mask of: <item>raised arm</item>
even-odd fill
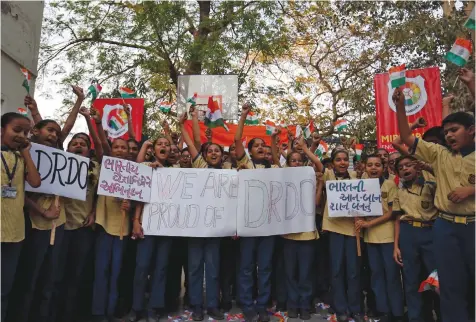
[[[134,130],[132,122],[130,105],[125,103],[123,104],[123,108],[127,116],[128,128],[128,132],[129,138],[131,138],[137,141],[138,141]]]
[[[25,95],[24,103],[26,107],[30,110],[34,124],[35,124],[39,123],[42,119],[42,118],[39,112],[38,107],[36,102],[31,96],[27,95],[26,97]]]
[[[280,132],[280,129],[279,131],[277,127],[273,132],[271,136],[271,148],[273,160],[274,164],[278,166],[279,167],[281,167],[280,161],[280,157],[277,145],[277,138]]]
[[[138,154],[136,162],[139,163],[145,162],[146,160],[147,151],[149,148],[149,147],[153,146],[153,142],[149,141],[151,140],[146,140],[142,145],[140,150]]]
[[[198,119],[198,111],[196,111],[194,107],[190,107],[190,113],[192,117],[192,126],[193,144],[197,151],[200,151],[201,149],[200,129]],[[211,141],[211,134],[210,136],[210,143]],[[186,144],[188,145],[187,141]]]
[[[322,201],[323,197],[324,182],[321,177],[321,180],[318,180],[317,186],[316,199],[316,204],[317,206],[321,206]]]
[[[239,121],[237,131],[236,131],[234,140],[235,142],[235,148],[236,156],[237,160],[241,160],[244,156],[245,154],[245,150],[242,143],[242,139],[243,131],[247,115],[251,110],[251,106],[249,103],[245,103],[242,107],[242,112]]]
[[[189,151],[192,159],[193,160],[197,157],[199,153],[194,144],[192,140],[185,129],[184,124],[187,118],[187,113],[183,113],[180,118],[179,121],[183,138],[188,147],[189,147]],[[192,112],[195,113],[197,112]]]
[[[175,144],[171,136],[171,132],[170,127],[167,121],[168,120],[164,120],[161,125],[162,125],[163,131],[164,129],[164,134],[167,139],[171,145],[173,145]]]
[[[319,159],[314,153],[310,151],[303,137],[304,136],[300,136],[299,140],[304,152],[308,158],[308,159],[315,164],[318,171],[319,172],[323,172],[324,167],[323,166]]]
[[[412,134],[410,127],[409,127],[405,109],[404,95],[400,88],[396,88],[392,98],[396,106],[397,112],[397,119],[400,136],[402,140],[408,147],[412,148],[415,143],[415,138]]]
[[[446,118],[451,112],[451,106],[450,108],[451,103],[454,98],[454,95],[450,93],[451,94],[446,95],[442,100],[442,119]]]
[[[77,86],[72,86],[73,91],[74,93],[77,97],[76,101],[69,115],[66,120],[61,132],[63,142],[66,137],[67,137],[74,125],[80,109],[82,103],[83,103],[85,96],[82,88]]]
[[[408,149],[403,143],[400,137],[401,136],[398,136],[393,140],[392,145],[395,149],[403,155],[409,155],[409,153]]]
[[[459,71],[459,77],[462,82],[467,86],[473,98],[474,101],[475,97],[475,74],[469,69],[465,68],[461,68]]]
[[[87,108],[83,106],[83,107],[80,108],[79,113],[84,116],[88,127],[88,129],[95,147],[95,151],[98,163],[102,163],[102,158],[104,154],[104,151],[100,140],[98,134],[94,128],[92,124],[92,122],[90,112]]]
[[[99,113],[95,108],[91,107],[90,112],[91,118],[93,118],[95,122],[98,136],[103,150],[103,155],[110,156],[111,154],[111,148],[108,141],[102,125],[101,117]]]

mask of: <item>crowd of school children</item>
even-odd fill
[[[154,142],[117,139],[108,142],[98,111],[81,107],[84,97],[82,88],[73,87],[77,100],[63,128],[54,120],[42,119],[34,100],[29,96],[24,99],[34,120],[18,113],[5,113],[1,119],[2,168],[1,239],[1,321],[17,322],[124,321],[154,321],[178,309],[183,271],[185,278],[184,307],[191,309],[193,321],[203,321],[205,313],[214,320],[223,320],[235,299],[246,321],[270,321],[268,309],[274,305],[290,318],[310,319],[317,301],[328,303],[337,321],[364,321],[374,316],[379,321],[425,321],[462,322],[474,319],[475,241],[475,193],[474,116],[464,112],[448,113],[448,99],[444,100],[444,117],[441,126],[432,127],[419,138],[412,136],[412,130],[427,125],[422,118],[409,126],[405,112],[403,93],[398,89],[393,93],[400,135],[393,143],[398,152],[389,154],[384,148],[349,161],[349,146],[335,148],[329,157],[320,160],[314,153],[321,138],[315,132],[309,141],[290,135],[289,145],[277,142],[278,129],[272,135],[270,148],[260,137],[248,141],[246,154],[242,141],[243,127],[251,106],[243,105],[234,144],[226,151],[216,143],[207,129],[208,142],[201,145],[197,111],[191,108],[192,136],[183,128],[187,115],[180,116],[180,136],[166,127]],[[145,163],[153,167],[178,167],[242,169],[313,166],[316,173],[316,228],[313,232],[295,233],[282,236],[211,238],[144,236],[141,224],[143,204],[95,194],[103,155]],[[42,181],[30,154],[31,142],[60,149],[79,113],[85,117],[90,134],[76,133],[64,149],[72,153],[91,158],[88,176],[87,199],[82,201],[40,193],[25,193],[25,181],[37,188]],[[329,218],[326,201],[325,181],[346,179],[377,178],[380,182],[383,217]],[[434,292],[419,293],[420,283],[436,268],[439,280],[439,296]],[[474,95],[474,73],[463,68],[459,77]],[[362,257],[358,257],[356,233],[361,236]],[[130,213],[130,218],[122,222],[121,210]],[[355,171],[348,169],[351,161]]]

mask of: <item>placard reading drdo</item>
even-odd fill
[[[149,204],[144,205],[142,225],[145,235],[177,236],[194,237],[222,237],[236,235],[236,216],[238,192],[238,172],[233,170],[159,168],[153,171],[151,199]]]
[[[150,198],[152,179],[152,168],[148,166],[126,160],[110,157],[103,157],[99,181],[98,190],[99,195],[111,196],[120,198],[145,202],[149,202]]]
[[[326,190],[327,196],[329,217],[348,217],[379,216],[383,215],[379,179],[362,179],[358,180],[334,180],[326,182]]]

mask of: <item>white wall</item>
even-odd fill
[[[30,93],[33,97],[34,91],[34,85],[37,74],[37,69],[44,4],[44,1],[1,1],[1,113],[12,112],[17,112],[19,107],[23,107],[23,101],[26,91],[21,85],[23,81],[24,77],[20,70],[21,67],[25,67],[31,72],[33,81],[30,86]]]

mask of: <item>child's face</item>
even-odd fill
[[[453,151],[458,152],[463,148],[469,147],[474,145],[474,139],[475,129],[474,125],[466,128],[462,125],[458,123],[446,123],[444,126],[444,131],[445,139],[448,145]]]
[[[221,164],[222,158],[222,153],[220,147],[215,144],[211,144],[207,147],[206,154],[206,161],[210,166],[215,167]]]
[[[134,142],[130,141],[128,141],[129,154],[129,158],[130,160],[135,162],[137,160],[138,152],[139,154],[139,149],[138,145]]]
[[[389,156],[388,165],[392,172],[394,173],[396,172],[395,165],[395,161],[400,157],[400,153],[394,153]]]
[[[229,149],[229,154],[232,161],[236,160],[236,148],[235,144],[232,144]]]
[[[169,163],[173,164],[177,163],[178,160],[180,155],[180,152],[177,146],[175,145],[171,145],[170,148],[170,150],[168,158]]]
[[[293,152],[289,159],[288,167],[298,167],[303,165],[303,162],[301,154],[296,152]]]
[[[37,143],[52,147],[56,147],[58,146],[58,142],[61,134],[61,129],[57,123],[53,122],[49,122],[44,126],[40,129],[35,129],[33,130],[33,134]]]
[[[186,150],[182,152],[180,159],[180,166],[183,168],[191,168],[191,156],[189,152],[189,151]]]
[[[412,160],[407,158],[408,159],[403,159],[399,162],[398,167],[398,174],[400,178],[406,182],[409,182],[415,179],[417,175],[417,171],[414,164]]]
[[[126,141],[119,139],[117,139],[113,141],[111,148],[111,153],[113,157],[115,157],[123,159],[127,159],[129,156],[129,152],[128,145]]]
[[[335,157],[332,163],[333,167],[336,172],[340,174],[344,174],[348,169],[349,165],[349,158],[347,154],[343,152],[338,152]]]
[[[72,153],[86,157],[88,157],[89,151],[89,149],[87,144],[85,140],[81,137],[77,137],[73,139],[72,139],[68,146],[68,152]]]
[[[365,170],[369,177],[370,178],[380,178],[383,174],[383,170],[384,170],[382,161],[380,157],[369,157],[365,165]]]
[[[273,162],[273,158],[272,154],[271,149],[270,147],[265,147],[265,159],[272,164]]]
[[[251,148],[250,154],[253,160],[264,160],[265,158],[265,143],[263,140],[259,139],[255,139]]]
[[[303,148],[300,142],[300,140],[296,139],[295,139],[293,143],[293,150],[295,150],[301,153],[303,152]]]
[[[159,138],[156,142],[154,149],[155,155],[159,161],[164,162],[168,158],[170,151],[170,142],[165,138]]]
[[[31,126],[29,120],[22,118],[18,118],[13,120],[3,128],[1,130],[2,140],[2,144],[5,145],[11,149],[16,150],[23,146],[26,143]]]

